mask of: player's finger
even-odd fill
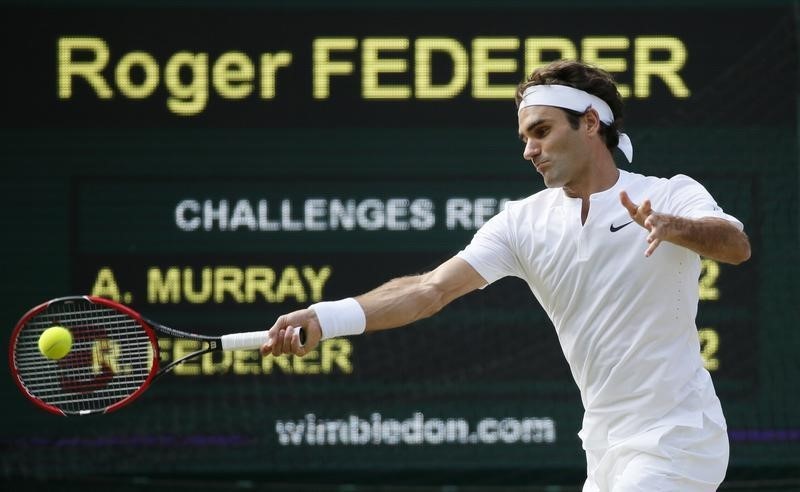
[[[629,213],[632,218],[636,215],[638,207],[633,203],[628,195],[625,191],[620,191],[620,201],[623,206],[627,209]]]
[[[270,348],[271,349],[275,344],[275,342],[279,334],[280,330],[280,328],[276,326],[274,326],[274,327],[267,331],[267,339],[266,343]]]
[[[267,331],[267,338],[264,343],[258,351],[261,352],[261,355],[269,355],[272,351],[272,345],[275,340],[275,336],[272,329]]]
[[[650,244],[645,253],[645,257],[650,257],[656,249],[660,244],[661,243],[661,239],[656,239]]]
[[[280,330],[273,327],[269,332],[267,343],[265,344],[266,350],[266,354],[274,354],[275,349],[277,340],[279,336]]]
[[[283,345],[283,341],[285,334],[286,329],[279,329],[273,341],[271,354],[275,356],[278,356],[282,354]]]
[[[294,332],[294,327],[289,326],[285,331],[284,329],[284,334],[282,344],[282,352],[287,354],[292,352],[292,339]]]
[[[287,323],[286,316],[279,316],[274,323],[267,332],[267,340],[266,345],[269,345],[271,348],[274,344],[274,340],[276,337],[279,330],[284,327]]]
[[[646,199],[639,208],[639,213],[640,213],[645,216],[649,216],[652,212],[651,203],[649,199]]]
[[[275,335],[275,331],[274,327],[266,331],[266,339],[265,343],[261,346],[259,350],[262,356],[265,356],[271,353],[274,341]]]

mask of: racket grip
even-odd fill
[[[267,330],[263,331],[249,332],[224,335],[221,338],[221,345],[223,350],[252,350],[259,349],[263,344],[267,342]],[[294,330],[299,332],[301,344],[304,344],[306,339],[304,330],[300,327],[295,327]]]

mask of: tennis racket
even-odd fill
[[[9,347],[9,361],[13,377],[23,394],[45,411],[64,416],[109,413],[129,404],[141,395],[155,379],[171,370],[177,365],[206,353],[218,351],[258,349],[267,339],[267,331],[229,334],[217,337],[194,334],[176,330],[150,320],[128,307],[108,299],[91,296],[71,296],[51,300],[29,310],[15,326]],[[70,331],[73,341],[69,353],[60,360],[47,359],[39,350],[38,341],[43,332],[53,326],[62,326]],[[161,367],[157,333],[174,337],[204,342],[202,348]],[[305,342],[305,332],[300,328],[294,328],[299,331],[301,343]]]

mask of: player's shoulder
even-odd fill
[[[619,169],[621,175],[620,179],[626,189],[640,188],[644,189],[668,185],[669,178],[641,174]]]
[[[703,185],[688,175],[682,174],[676,174],[669,178],[652,176],[646,176],[634,173],[628,173],[629,180],[625,187],[634,202],[644,199],[649,199],[655,207],[665,210],[670,210],[674,203],[679,203],[685,200],[700,196],[704,196],[708,194]]]
[[[669,179],[670,187],[674,189],[685,187],[689,187],[702,186],[700,182],[693,178],[687,175],[683,174],[677,174]]]
[[[661,191],[668,192],[679,188],[699,185],[698,181],[687,175],[683,174],[677,174],[670,177],[664,177],[644,175],[627,171],[619,170],[624,176],[626,189],[631,190],[639,190],[645,192]]]
[[[665,186],[669,187],[682,186],[696,184],[697,180],[684,174],[676,174],[673,176],[668,178],[657,176],[647,176],[643,174],[633,173],[629,171],[624,171],[620,169],[620,173],[623,173],[625,180],[627,181],[626,186],[632,185],[647,188],[655,186]]]

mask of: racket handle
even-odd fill
[[[263,331],[249,332],[224,335],[221,338],[221,345],[223,350],[252,350],[259,349],[267,340],[267,330]],[[299,332],[301,344],[304,344],[306,339],[305,332],[301,327],[295,327],[294,330]]]

